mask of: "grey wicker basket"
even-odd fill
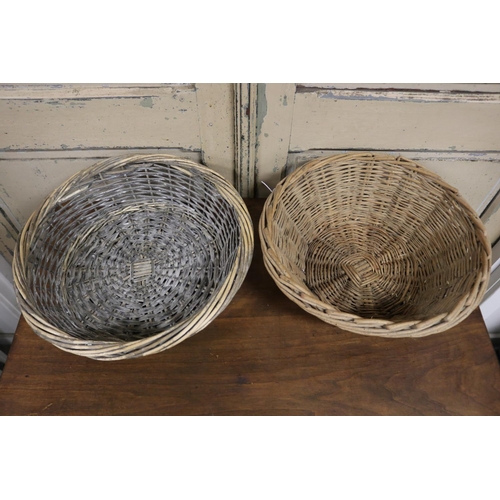
[[[37,334],[60,349],[99,360],[114,360],[137,357],[163,351],[190,337],[204,328],[227,306],[241,285],[250,265],[253,251],[253,231],[250,217],[242,199],[233,187],[214,171],[190,161],[165,155],[136,155],[108,159],[78,173],[54,191],[32,215],[21,232],[14,256],[13,270],[18,299],[24,317]]]

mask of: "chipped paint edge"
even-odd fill
[[[258,84],[234,84],[234,102],[235,124],[235,186],[242,197],[247,197],[251,198],[255,196],[255,175],[256,153],[257,115]]]

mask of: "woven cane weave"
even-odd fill
[[[251,219],[242,199],[233,187],[219,175],[207,168],[190,161],[165,155],[138,155],[108,159],[78,173],[54,191],[28,221],[22,231],[15,251],[13,269],[18,298],[24,317],[37,334],[63,350],[100,360],[116,360],[156,353],[173,346],[204,328],[227,306],[240,286],[249,268],[253,250],[253,233]]]
[[[479,304],[486,290],[490,271],[491,247],[480,219],[454,188],[416,163],[405,158],[362,153],[342,155],[311,161],[282,180],[266,201],[259,226],[265,265],[280,289],[292,300],[308,312],[327,322],[355,333],[388,337],[420,337],[446,330],[466,318]]]

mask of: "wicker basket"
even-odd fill
[[[39,336],[66,351],[100,360],[119,360],[157,353],[173,346],[202,330],[227,306],[239,288],[248,270],[253,252],[253,233],[251,219],[242,199],[233,187],[219,175],[207,168],[187,160],[159,154],[128,156],[108,159],[78,173],[53,192],[30,218],[21,233],[14,256],[13,270],[19,303],[25,319]]]
[[[491,258],[491,248],[482,223],[475,213],[454,188],[416,163],[405,158],[362,153],[342,155],[311,161],[282,180],[266,201],[259,226],[265,265],[280,289],[292,300],[308,312],[327,322],[355,333],[388,337],[420,337],[447,330],[467,317],[479,304],[487,288]]]

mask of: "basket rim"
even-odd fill
[[[51,192],[30,216],[21,231],[14,252],[12,268],[16,294],[24,317],[33,330],[40,336],[62,350],[101,360],[116,360],[152,354],[169,348],[197,333],[204,328],[219,314],[225,309],[241,285],[249,269],[253,253],[254,238],[252,221],[247,208],[238,192],[222,175],[207,167],[191,160],[170,155],[159,154],[127,154],[104,159],[75,173]],[[26,276],[27,269],[26,262],[32,241],[29,237],[50,209],[64,198],[65,194],[81,180],[120,166],[153,163],[168,165],[185,171],[192,168],[201,173],[204,178],[212,182],[221,196],[234,208],[240,228],[240,238],[235,260],[230,271],[215,294],[211,296],[204,306],[186,318],[164,330],[142,339],[127,341],[82,340],[72,336],[48,322],[35,310],[27,299]]]
[[[446,182],[438,175],[416,162],[400,155],[396,156],[369,152],[357,152],[320,157],[309,161],[281,180],[266,200],[259,222],[259,232],[265,267],[282,292],[291,300],[308,312],[327,322],[353,332],[368,335],[395,337],[420,337],[446,330],[465,319],[479,304],[487,288],[491,262],[491,246],[483,223],[469,203],[461,196],[457,189]],[[400,321],[364,318],[356,314],[343,312],[331,304],[321,301],[310,289],[299,282],[285,269],[279,266],[277,256],[279,251],[269,234],[269,227],[283,192],[292,186],[304,176],[330,164],[341,167],[343,160],[371,161],[402,162],[397,166],[411,171],[428,179],[450,194],[463,208],[473,224],[475,232],[483,251],[483,267],[478,275],[471,291],[463,297],[449,313],[441,314],[422,320]]]

